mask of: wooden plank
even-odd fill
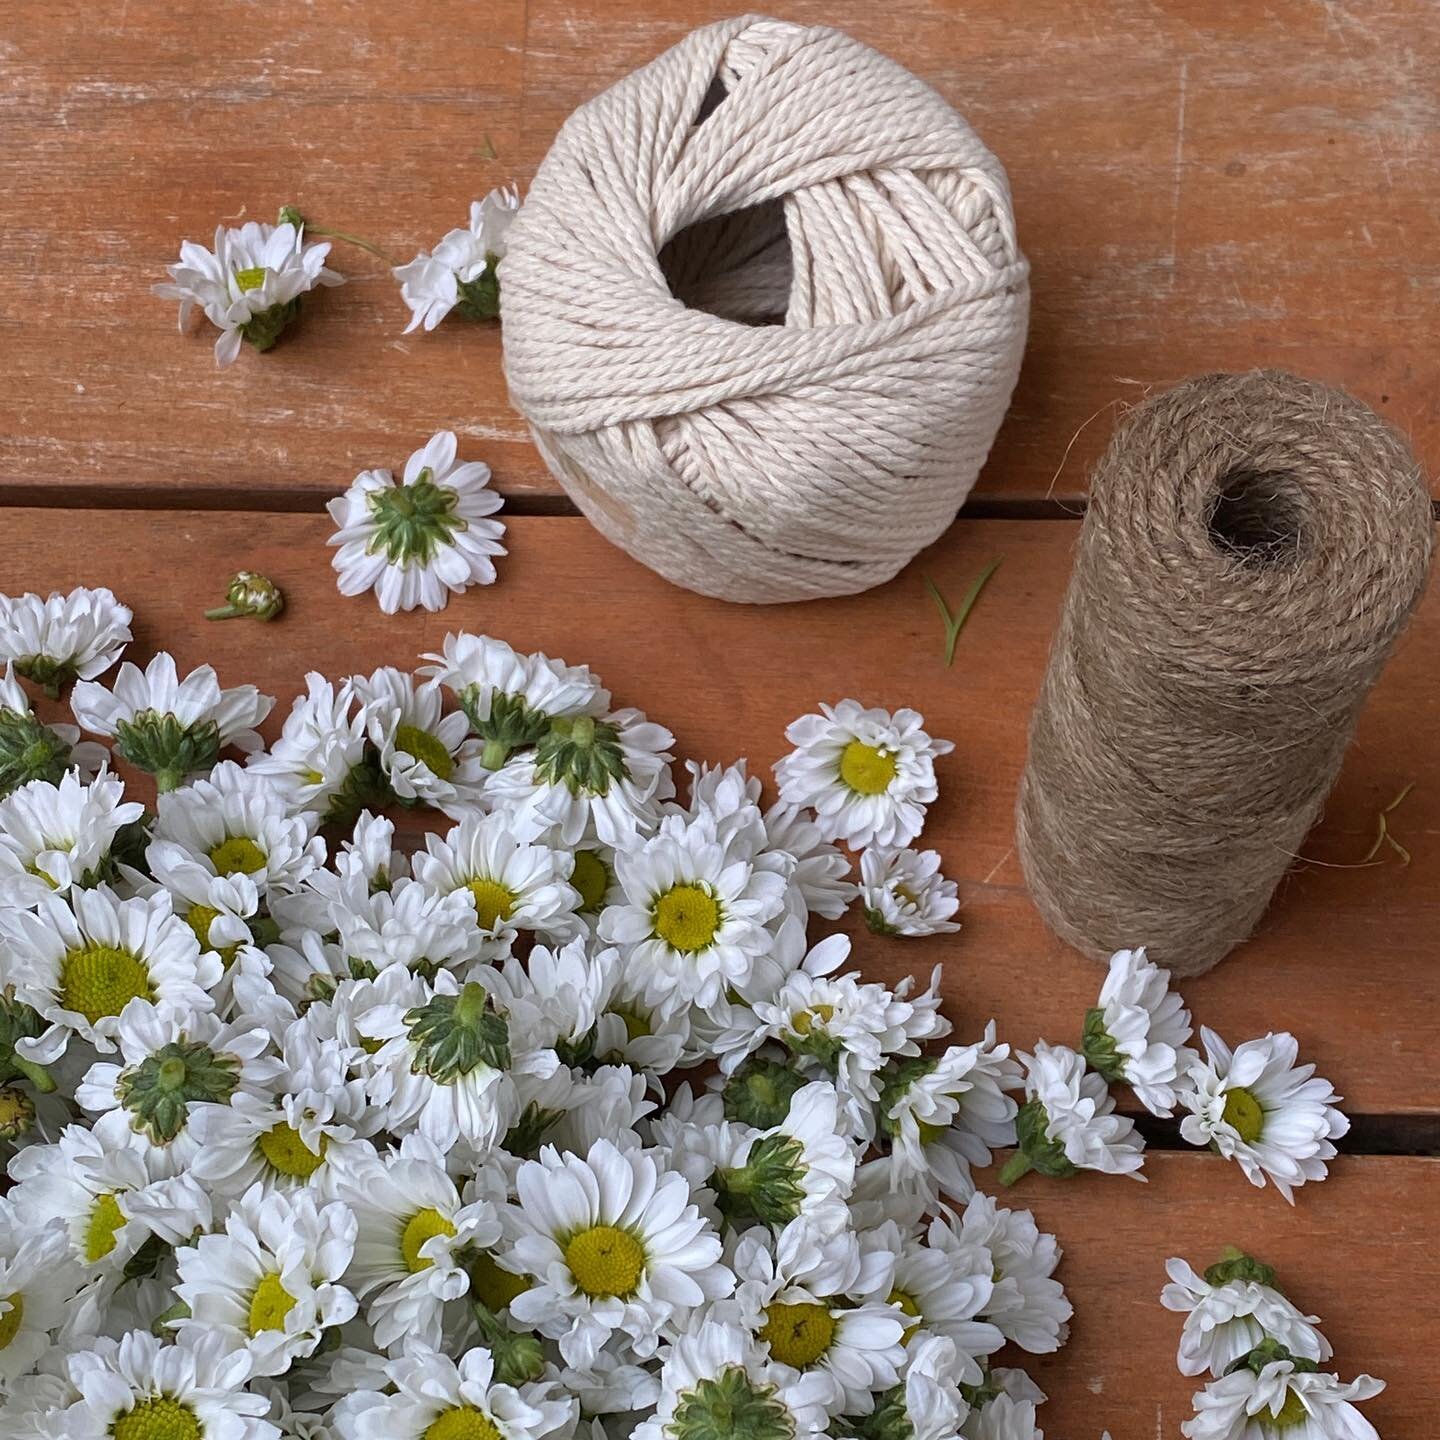
[[[784,724],[822,701],[853,695],[869,704],[916,706],[957,751],[940,763],[942,793],[924,837],[962,888],[965,928],[958,936],[907,942],[860,939],[860,958],[878,976],[946,961],[949,1004],[960,1027],[972,1031],[993,1013],[1012,1042],[1074,1040],[1102,972],[1048,935],[1027,899],[1013,848],[1013,800],[1023,760],[1027,715],[1038,686],[1077,527],[1073,523],[963,522],[890,585],[854,599],[759,609],[729,606],[672,588],[612,548],[581,519],[531,517],[513,521],[499,585],[466,593],[441,614],[385,617],[367,600],[344,601],[334,591],[324,517],[11,511],[2,582],[7,590],[107,583],[137,610],[137,657],[167,646],[186,667],[210,659],[226,684],[249,680],[288,703],[311,667],[336,675],[388,663],[408,666],[452,629],[481,630],[597,668],[621,703],[638,704],[674,729],[684,755],[723,761],[745,754],[762,775],[785,748]],[[1194,1012],[1232,1040],[1289,1027],[1357,1114],[1416,1114],[1440,1110],[1440,1058],[1433,1041],[1440,975],[1432,961],[1440,908],[1440,754],[1413,742],[1440,723],[1440,698],[1428,660],[1440,639],[1440,601],[1433,592],[1373,699],[1324,822],[1303,852],[1321,862],[1292,875],[1257,938],[1210,975],[1185,986]],[[291,608],[275,626],[200,620],[234,568],[258,568],[285,587]],[[985,563],[1004,557],[960,639],[953,670],[944,669],[940,623],[922,582],[930,574],[954,602]],[[1389,819],[1414,861],[1355,868],[1371,844],[1378,811],[1407,783],[1414,790]]]
[[[0,338],[9,362],[0,408],[0,489],[79,487],[87,498],[128,491],[265,495],[314,508],[365,465],[396,465],[436,427],[456,427],[515,496],[556,493],[505,397],[495,330],[459,325],[402,340],[403,308],[381,262],[348,248],[336,259],[353,283],[318,300],[292,340],[215,376],[204,330],[182,341],[165,306],[147,293],[184,236],[207,238],[217,220],[267,216],[283,200],[406,257],[463,219],[468,199],[503,179],[527,180],[569,110],[700,23],[733,13],[722,0],[531,0],[428,0],[420,12],[349,0],[320,0],[304,8],[208,7],[203,27],[163,0],[138,0],[100,13],[75,1],[12,0],[0,22],[0,95],[7,140],[0,154],[0,225],[11,239],[0,275]],[[1440,115],[1432,99],[1440,36],[1424,5],[1298,0],[1164,0],[1140,8],[1121,0],[1037,0],[1025,6],[906,0],[879,7],[796,0],[791,18],[844,25],[928,78],[971,117],[1009,166],[1035,285],[1031,345],[1015,406],[981,482],[982,495],[1074,497],[1110,426],[1100,411],[1199,370],[1281,364],[1350,386],[1414,434],[1422,458],[1440,458],[1440,362],[1434,346],[1397,344],[1397,337],[1433,334],[1440,316]]]

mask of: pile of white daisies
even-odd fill
[[[250,686],[223,689],[208,665],[181,678],[167,653],[101,681],[130,638],[130,612],[105,589],[0,602],[0,1126],[15,1147],[0,1213],[0,1428],[8,1440],[796,1440],[1036,1440],[1039,1391],[1022,1371],[992,1363],[1005,1346],[1043,1355],[1065,1342],[1069,1317],[1055,1238],[975,1189],[971,1169],[1018,1145],[1003,1174],[1138,1171],[1143,1143],[1108,1091],[1122,1080],[1158,1113],[1184,1103],[1187,1128],[1287,1188],[1321,1175],[1343,1121],[1284,1035],[1195,1058],[1187,1013],[1142,951],[1117,955],[1080,1051],[1042,1044],[1014,1059],[991,1023],[972,1044],[949,1044],[938,979],[886,988],[849,969],[849,938],[809,934],[857,901],[881,936],[953,931],[958,900],[934,853],[911,850],[937,792],[934,761],[952,747],[926,734],[920,715],[840,703],[794,722],[771,809],[744,765],[690,768],[687,798],[676,798],[669,731],[611,700],[590,670],[457,633],[413,675],[389,668],[335,682],[313,673],[268,752],[256,731],[274,703]],[[35,714],[22,679],[69,698],[78,725],[157,782],[155,813],[128,799],[103,747]],[[406,856],[384,811],[439,811],[453,822]]]

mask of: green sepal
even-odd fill
[[[577,1039],[558,1040],[553,1047],[557,1056],[565,1066],[585,1070],[593,1066],[595,1059],[596,1027],[592,1027]]]
[[[459,995],[436,995],[424,1005],[409,1010],[404,1017],[416,1054],[411,1069],[442,1084],[451,1083],[482,1065],[497,1070],[508,1069],[511,1057],[507,1019],[492,1009],[484,987],[473,981],[465,984]]]
[[[918,1081],[933,1072],[938,1064],[938,1058],[933,1056],[917,1056],[891,1062],[880,1074],[880,1093],[876,1119],[880,1134],[893,1140],[900,1130],[898,1124],[892,1117],[890,1112],[907,1091]]]
[[[1077,1173],[1077,1167],[1065,1157],[1063,1146],[1046,1138],[1048,1117],[1039,1099],[1031,1099],[1020,1107],[1016,1120],[1018,1151],[1002,1169],[1000,1179],[1002,1184],[1009,1184],[1031,1170],[1051,1178],[1064,1178]]]
[[[898,928],[889,924],[878,909],[870,907],[865,907],[863,912],[865,921],[870,931],[878,936],[887,937],[894,937],[902,934]]]
[[[429,564],[438,546],[450,543],[454,533],[468,529],[468,522],[456,513],[459,503],[458,493],[448,486],[436,484],[431,469],[425,467],[413,482],[371,492],[367,500],[375,529],[367,545],[367,554],[384,554],[391,563],[399,565]]]
[[[190,774],[211,769],[217,761],[220,744],[219,729],[214,719],[185,725],[173,714],[160,714],[152,710],[142,712],[129,721],[122,721],[117,726],[115,751],[132,764],[154,775],[160,792],[174,790]]]
[[[553,718],[537,745],[534,762],[536,779],[554,785],[565,784],[573,795],[586,794],[600,796],[608,794],[611,784],[629,778],[616,726],[608,722],[582,716]]]
[[[486,265],[481,274],[469,281],[457,282],[459,298],[455,309],[463,318],[473,320],[485,320],[497,318],[500,313],[500,286],[497,272],[498,256],[487,254]]]
[[[157,1235],[151,1234],[141,1245],[125,1264],[122,1274],[125,1282],[151,1278],[157,1274],[163,1262],[172,1251],[172,1247]]]
[[[57,732],[40,721],[33,713],[0,708],[0,799],[22,785],[36,779],[58,784],[70,766],[71,746]]]
[[[478,712],[480,693],[478,686],[467,686],[459,695],[459,701],[475,734],[486,742],[481,761],[490,770],[500,769],[513,750],[533,748],[550,728],[550,717],[542,711],[533,709],[519,696],[496,692],[491,696],[489,716],[482,719]]]
[[[284,595],[279,586],[261,573],[241,570],[233,576],[227,588],[227,599],[224,605],[205,611],[205,618],[211,620],[250,617],[267,623],[283,612],[285,605]]]
[[[368,810],[375,814],[393,805],[396,797],[381,767],[378,755],[367,746],[366,754],[351,769],[340,786],[329,799],[322,823],[328,825],[352,826],[362,811]]]
[[[1103,1009],[1096,1007],[1088,1010],[1085,1017],[1082,1044],[1082,1052],[1089,1065],[1109,1083],[1125,1083],[1125,1057],[1117,1052],[1114,1041],[1105,1028]]]
[[[970,1385],[960,1382],[958,1387],[963,1398],[972,1409],[979,1409],[989,1403],[1003,1392],[1003,1388],[988,1365],[984,1365],[984,1377],[978,1385]]]
[[[750,1440],[791,1440],[794,1434],[794,1422],[786,1406],[776,1397],[775,1386],[753,1382],[742,1366],[730,1366],[715,1376],[701,1380],[684,1392],[665,1431],[676,1440]]]
[[[151,1333],[162,1340],[171,1336],[171,1328],[180,1321],[190,1318],[192,1313],[190,1308],[184,1301],[178,1300],[156,1316],[151,1325]]]
[[[501,1147],[512,1155],[533,1158],[537,1155],[547,1133],[566,1113],[562,1110],[546,1109],[533,1102],[526,1105],[519,1118],[507,1132]]]
[[[869,1415],[843,1415],[832,1421],[827,1433],[837,1440],[912,1440],[915,1432],[907,1410],[904,1385],[898,1385],[874,1396],[874,1403]]]
[[[6,993],[0,995],[0,1084],[9,1084],[18,1080],[28,1080],[44,1093],[54,1092],[55,1083],[44,1068],[17,1055],[14,1048],[17,1040],[37,1038],[47,1028],[47,1024],[31,1006]]]
[[[49,698],[57,701],[64,689],[72,685],[78,676],[74,665],[67,661],[58,661],[43,655],[34,655],[18,659],[13,662],[15,672],[41,687]]]
[[[1290,1362],[1296,1373],[1315,1373],[1319,1370],[1316,1362],[1293,1354],[1286,1347],[1267,1335],[1257,1346],[1231,1364],[1225,1373],[1229,1374],[1247,1368],[1259,1376],[1268,1365],[1278,1362]]]
[[[495,1362],[495,1379],[502,1384],[518,1386],[537,1381],[544,1372],[546,1363],[543,1345],[535,1336],[513,1332],[482,1303],[472,1300],[472,1313]]]
[[[757,1129],[772,1129],[786,1120],[794,1094],[808,1082],[804,1076],[785,1064],[760,1057],[751,1057],[727,1079],[722,1092],[725,1119],[738,1121]]]
[[[233,1056],[215,1053],[204,1043],[181,1040],[169,1042],[137,1064],[122,1071],[116,1082],[116,1094],[122,1106],[132,1114],[131,1127],[138,1133],[146,1133],[157,1146],[171,1142],[185,1126],[189,1102],[229,1103],[239,1081],[240,1064]]]
[[[1227,1247],[1221,1260],[1205,1270],[1204,1278],[1210,1286],[1219,1287],[1233,1280],[1254,1283],[1279,1290],[1274,1269],[1235,1247]]]
[[[289,301],[274,305],[253,316],[239,327],[242,338],[262,353],[272,348],[283,333],[300,314],[300,298],[298,294]]]
[[[745,1166],[717,1170],[713,1179],[717,1207],[730,1224],[740,1227],[757,1222],[783,1227],[799,1215],[805,1194],[801,1178],[802,1143],[789,1136],[776,1133],[753,1142]]]

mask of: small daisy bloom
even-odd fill
[[[483,956],[484,944],[474,927],[470,907],[462,894],[436,895],[416,880],[398,877],[391,889],[349,896],[345,903],[330,907],[340,944],[352,976],[377,975],[391,965],[403,966],[429,976],[443,968],[459,972]]]
[[[1278,1432],[1293,1440],[1379,1440],[1377,1432],[1352,1403],[1372,1398],[1384,1389],[1384,1383],[1365,1374],[1346,1384],[1332,1374],[1301,1370],[1290,1361],[1280,1360],[1266,1364],[1258,1372],[1246,1365],[1219,1379],[1212,1380],[1193,1399],[1196,1415],[1180,1427],[1187,1440],[1271,1440]]]
[[[938,852],[871,847],[861,855],[860,895],[868,927],[878,935],[911,937],[956,932],[962,927],[952,919],[959,907],[958,887],[939,873],[941,858]]]
[[[961,1422],[969,1407],[957,1380],[959,1368],[957,1347],[947,1336],[918,1334],[909,1346],[900,1385],[878,1397],[870,1416],[842,1417],[837,1426],[839,1434],[861,1440],[876,1432],[891,1433],[889,1427],[916,1440],[956,1440]]]
[[[1039,1041],[1033,1054],[1019,1055],[1025,1070],[1026,1102],[1016,1119],[1020,1148],[1001,1171],[1001,1182],[1009,1185],[1032,1168],[1051,1176],[1066,1176],[1081,1168],[1113,1174],[1128,1174],[1141,1181],[1144,1143],[1130,1119],[1114,1114],[1114,1101],[1102,1076],[1087,1068],[1084,1057],[1070,1048]]]
[[[858,889],[850,879],[851,865],[846,855],[824,837],[822,830],[807,810],[783,803],[772,806],[763,816],[769,847],[792,856],[795,863],[790,879],[809,913],[830,920],[839,919],[856,895]]]
[[[39,779],[57,785],[71,767],[77,769],[81,779],[91,779],[109,759],[108,749],[93,742],[80,742],[80,730],[73,725],[46,725],[34,714],[28,694],[15,675],[10,661],[0,671],[0,799],[25,783]]]
[[[338,686],[315,671],[307,674],[307,694],[297,697],[270,752],[261,751],[248,756],[247,767],[273,783],[283,793],[292,812],[312,811],[323,815],[326,820],[340,820],[345,806],[345,792],[352,787],[366,748],[366,721],[349,683]]]
[[[1147,962],[1145,949],[1118,951],[1112,956],[1097,1006],[1086,1014],[1083,1050],[1088,1063],[1108,1081],[1129,1084],[1145,1108],[1157,1116],[1170,1118],[1177,1102],[1177,1091],[1186,1087],[1188,1071],[1198,1057],[1187,1044],[1192,1032],[1189,1015],[1180,996],[1169,991],[1170,972]]]
[[[58,1417],[56,1434],[68,1440],[281,1440],[281,1431],[264,1417],[270,1408],[267,1398],[244,1387],[251,1370],[246,1352],[232,1348],[221,1333],[209,1333],[170,1344],[145,1331],[134,1330],[116,1339],[101,1337],[66,1358],[65,1368],[80,1398]]]
[[[430,332],[454,309],[467,319],[494,319],[500,312],[500,289],[495,267],[505,254],[507,231],[519,208],[519,194],[513,187],[493,189],[483,200],[472,202],[469,227],[450,230],[430,253],[422,252],[412,261],[393,270],[405,302],[412,313],[405,334],[421,327]]]
[[[557,1388],[551,1383],[511,1386],[494,1381],[495,1358],[487,1347],[470,1349],[457,1360],[421,1345],[384,1364],[384,1390],[363,1390],[349,1395],[336,1412],[334,1431],[340,1440],[543,1440],[552,1435],[570,1435],[579,1415],[574,1399],[553,1397]]]
[[[867,709],[851,698],[795,720],[786,730],[786,737],[796,748],[775,766],[782,804],[813,808],[824,837],[856,847],[906,845],[921,833],[926,806],[938,797],[933,761],[953,750],[952,742],[932,739],[923,729],[923,717],[913,710]]]
[[[1224,1158],[1236,1160],[1251,1183],[1263,1188],[1267,1177],[1292,1205],[1294,1188],[1308,1181],[1325,1179],[1328,1161],[1337,1154],[1333,1141],[1348,1132],[1349,1121],[1336,1107],[1341,1099],[1327,1080],[1314,1077],[1314,1065],[1297,1066],[1298,1043],[1289,1032],[1277,1032],[1242,1044],[1233,1052],[1213,1030],[1201,1028],[1208,1059],[1190,1068],[1191,1088],[1180,1091],[1180,1101],[1191,1113],[1182,1120],[1181,1134],[1194,1145],[1212,1144]]]
[[[303,225],[250,222],[238,228],[216,227],[213,251],[191,241],[182,242],[179,262],[167,267],[172,281],[153,286],[155,295],[180,301],[179,326],[184,332],[197,305],[220,331],[215,344],[216,365],[227,366],[238,356],[242,341],[250,342],[258,352],[268,350],[298,314],[301,296],[316,287],[342,284],[343,277],[325,267],[331,244],[303,244]]]
[[[1295,1357],[1314,1363],[1328,1360],[1333,1352],[1318,1328],[1319,1317],[1304,1314],[1273,1286],[1273,1270],[1241,1254],[1215,1265],[1202,1278],[1181,1258],[1168,1259],[1166,1269],[1170,1280],[1159,1297],[1165,1308],[1186,1315],[1177,1358],[1180,1373],[1189,1377],[1209,1373],[1218,1379],[1269,1337]]]
[[[124,801],[124,782],[104,772],[88,785],[72,770],[54,784],[44,780],[29,781],[0,801],[0,908],[33,908],[48,896],[97,882],[102,876],[118,833],[144,815],[144,805]]]
[[[653,1355],[663,1332],[682,1326],[690,1310],[730,1292],[734,1279],[721,1261],[721,1242],[690,1200],[690,1187],[681,1174],[663,1171],[652,1153],[622,1150],[601,1139],[583,1157],[543,1147],[537,1160],[524,1163],[516,1175],[518,1202],[510,1207],[506,1224],[512,1240],[500,1257],[504,1268],[534,1277],[535,1284],[510,1302],[513,1319],[559,1341],[562,1356],[572,1365],[587,1365],[613,1332],[624,1332],[641,1358]]]
[[[179,681],[173,657],[160,651],[142,671],[130,661],[121,666],[110,689],[95,681],[78,681],[71,695],[71,707],[79,724],[90,733],[115,738],[117,753],[138,767],[155,775],[159,790],[173,790],[190,774],[211,769],[221,749],[231,745],[246,752],[260,749],[261,739],[254,727],[268,715],[275,702],[250,685],[222,690],[212,667],[203,664]]]
[[[963,1440],[1043,1440],[1043,1433],[1036,1424],[1036,1400],[1025,1398],[1017,1398],[1002,1390],[971,1409],[964,1421],[959,1432]]]
[[[455,433],[443,430],[410,456],[399,483],[388,470],[363,470],[347,491],[326,507],[338,528],[328,543],[339,548],[332,561],[341,594],[352,596],[373,589],[385,614],[421,607],[431,611],[443,609],[451,593],[460,593],[473,584],[491,584],[497,578],[493,558],[507,553],[500,541],[506,526],[490,518],[504,502],[489,486],[490,468],[481,462],[458,463]]]
[[[319,1204],[309,1191],[267,1192],[255,1185],[232,1205],[222,1234],[207,1234],[177,1252],[179,1279],[174,1291],[190,1313],[178,1323],[179,1334],[221,1334],[233,1348],[247,1351],[254,1375],[282,1375],[296,1359],[313,1354],[326,1329],[346,1323],[357,1311],[356,1297],[340,1282],[354,1251],[357,1223],[352,1209],[338,1202]]]
[[[0,594],[0,663],[13,662],[16,673],[41,686],[52,699],[77,678],[92,680],[114,664],[132,637],[130,627],[132,612],[107,589],[80,587],[66,594],[54,591],[45,599],[31,592],[14,598]]]
[[[784,1373],[767,1359],[759,1343],[738,1326],[707,1319],[676,1339],[665,1353],[660,1375],[661,1391],[655,1413],[636,1428],[631,1440],[704,1440],[729,1434],[749,1440],[805,1440],[826,1434],[831,1388],[823,1375]]]
[[[55,1332],[66,1322],[68,1302],[79,1290],[85,1278],[74,1256],[64,1223],[56,1219],[47,1224],[13,1228],[7,1236],[0,1232],[0,1394],[53,1349]]]
[[[119,899],[112,891],[102,888],[46,899],[32,912],[6,912],[3,920],[15,993],[50,1024],[37,1039],[17,1041],[17,1050],[27,1059],[50,1065],[63,1053],[73,1033],[106,1053],[114,1050],[120,1016],[128,1002],[137,999],[171,1005],[183,1010],[207,1011],[213,1008],[209,992],[220,980],[222,968],[217,954],[202,951],[191,927],[174,915],[169,895],[162,891],[147,898]]]

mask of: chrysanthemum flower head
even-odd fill
[[[1270,1440],[1278,1433],[1292,1440],[1379,1440],[1374,1428],[1353,1403],[1371,1398],[1384,1390],[1384,1383],[1364,1374],[1345,1384],[1335,1375],[1316,1371],[1312,1364],[1290,1357],[1284,1348],[1267,1341],[1222,1378],[1211,1380],[1193,1399],[1196,1415],[1180,1427],[1187,1440]]]
[[[952,919],[959,907],[958,887],[939,873],[941,858],[938,852],[870,847],[862,854],[860,891],[867,924],[874,933],[890,936],[921,936],[959,931],[960,925]]]
[[[506,252],[506,235],[519,207],[519,195],[513,187],[493,189],[484,199],[471,203],[469,227],[450,230],[430,253],[421,252],[414,260],[392,271],[401,285],[402,297],[412,313],[405,334],[423,325],[427,332],[432,330],[454,309],[466,319],[494,319],[500,312],[500,286],[496,267]]]
[[[43,687],[53,699],[78,678],[91,680],[112,666],[131,639],[132,612],[106,588],[79,588],[68,593],[52,592],[46,599],[30,592],[18,597],[0,595],[0,664],[12,662],[16,673]]]

